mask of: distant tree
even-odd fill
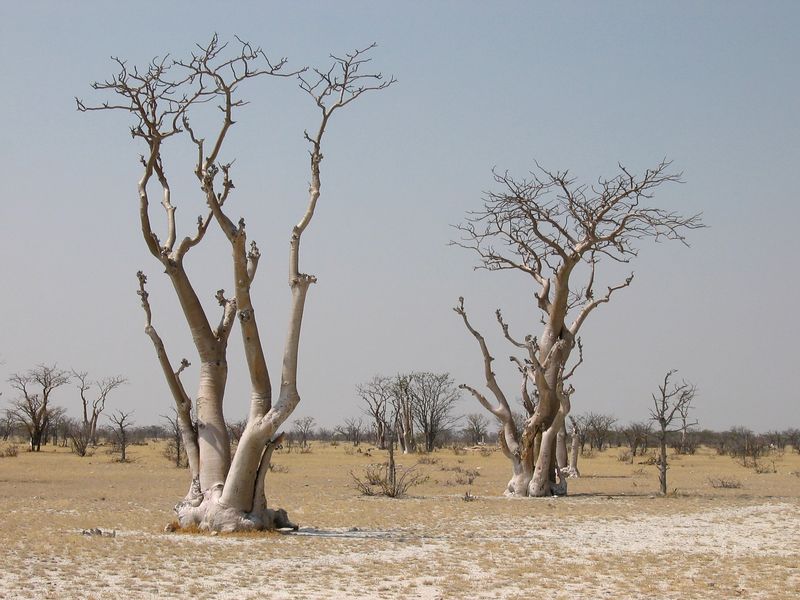
[[[394,377],[391,388],[391,402],[393,414],[392,427],[396,433],[397,438],[404,454],[410,454],[416,452],[416,442],[414,432],[415,421],[414,416],[414,396],[412,392],[413,374],[399,374]]]
[[[453,414],[453,409],[460,396],[459,391],[449,373],[416,372],[412,375],[411,380],[412,412],[415,424],[423,437],[426,452],[431,452],[435,449],[437,440],[442,434],[456,423],[458,419]]]
[[[232,422],[226,422],[226,426],[231,443],[237,445],[246,428],[247,421],[243,419]]]
[[[653,422],[631,422],[626,426],[621,428],[619,432],[624,439],[631,453],[631,459],[637,455],[637,451],[644,453],[648,446],[648,436],[651,434]]]
[[[316,423],[314,418],[307,415],[306,417],[300,418],[293,421],[293,428],[299,439],[301,448],[307,448],[309,440],[313,433]]]
[[[54,408],[51,404],[51,396],[56,389],[70,382],[69,373],[55,366],[41,364],[24,373],[13,373],[8,380],[10,386],[19,393],[19,397],[11,402],[9,412],[17,422],[24,426],[28,433],[30,450],[36,452],[40,451],[42,443],[46,443],[45,437]]]
[[[120,454],[119,462],[127,462],[127,456],[126,452],[129,444],[129,430],[133,423],[130,419],[133,411],[127,412],[118,410],[110,415],[109,419],[113,428],[115,440],[115,451]]]
[[[656,423],[660,452],[658,465],[659,473],[660,493],[664,496],[667,492],[667,434],[680,431],[681,427],[672,427],[673,422],[680,416],[682,411],[688,412],[687,407],[690,406],[696,393],[696,386],[685,381],[678,384],[671,381],[677,370],[670,370],[666,374],[657,394],[652,394],[653,406],[650,412],[651,420]],[[683,428],[687,425],[683,423]]]
[[[0,437],[3,441],[7,441],[12,435],[14,435],[17,424],[15,415],[7,408],[0,417]]]
[[[468,388],[484,406],[503,421],[511,454],[517,457],[507,494],[541,496],[565,492],[565,482],[556,483],[558,472],[555,456],[558,433],[563,431],[571,401],[563,393],[563,378],[581,326],[597,307],[610,301],[612,294],[632,284],[633,274],[600,292],[598,266],[608,263],[627,263],[637,255],[639,242],[645,238],[685,241],[685,231],[703,226],[699,215],[686,217],[654,206],[650,202],[657,187],[680,180],[680,174],[670,172],[670,163],[664,160],[638,177],[621,165],[618,175],[600,179],[591,185],[578,183],[567,171],[550,171],[538,166],[527,178],[517,179],[505,172],[493,173],[498,189],[485,194],[482,208],[469,214],[459,228],[462,237],[453,244],[473,251],[478,257],[477,269],[519,271],[531,280],[543,327],[539,336],[512,337],[503,323],[505,337],[525,354],[525,371],[539,394],[535,414],[527,420],[523,431],[514,431],[506,400],[491,369],[493,359],[484,340],[468,320],[462,297],[456,307],[470,333],[480,341],[485,383],[499,404],[493,405],[474,388]],[[574,285],[577,278],[583,278],[584,285]]]
[[[793,450],[798,453],[800,453],[800,429],[794,428],[790,428],[783,432],[785,438],[788,444],[792,446]]]
[[[775,451],[782,454],[785,450],[788,443],[788,439],[786,432],[773,430],[765,432],[764,436],[771,450]]]
[[[164,454],[178,468],[188,468],[188,459],[183,442],[184,437],[182,430],[183,426],[176,409],[173,407],[171,415],[161,415],[167,421],[166,430],[168,439]],[[192,424],[191,427],[196,427],[196,424]]]
[[[725,444],[727,452],[730,456],[738,460],[743,466],[756,469],[759,465],[759,460],[769,452],[769,445],[766,437],[755,433],[750,429],[743,426],[735,426],[725,433],[726,442]]]
[[[563,474],[568,477],[576,478],[580,477],[580,472],[578,466],[578,459],[583,450],[586,442],[585,417],[569,415],[570,425],[570,449],[568,465],[565,469],[562,469]]]
[[[128,379],[120,375],[106,377],[99,380],[90,380],[87,371],[78,371],[74,369],[71,372],[73,380],[78,388],[82,407],[83,424],[91,444],[97,444],[97,430],[98,420],[105,408],[108,395],[114,390],[126,383]]]
[[[360,445],[364,426],[363,421],[360,417],[350,417],[345,419],[344,424],[336,427],[335,431],[349,442],[356,446]]]
[[[60,406],[52,406],[50,410],[45,428],[42,435],[42,444],[52,443],[53,446],[57,446],[66,447],[69,439],[70,427],[73,421],[67,416],[66,409]]]
[[[90,430],[85,424],[73,419],[65,419],[63,423],[65,427],[66,436],[65,441],[68,437],[72,452],[80,457],[84,457],[90,454],[92,442],[90,435]],[[97,429],[95,429],[95,435],[97,435]]]
[[[488,421],[483,414],[476,413],[473,413],[466,415],[466,426],[463,432],[465,437],[470,444],[474,445],[483,442],[488,432]]]
[[[385,449],[387,441],[387,416],[391,403],[393,390],[391,378],[377,375],[369,381],[356,386],[356,390],[365,408],[365,412],[372,421],[372,427],[375,438],[374,443],[380,449]]]
[[[696,451],[697,443],[692,431],[697,424],[696,420],[690,421],[689,415],[693,408],[692,404],[694,397],[694,393],[688,401],[679,403],[677,410],[680,423],[677,428],[680,433],[679,443],[677,445],[677,450],[679,454],[692,454]]]
[[[616,418],[611,415],[590,412],[585,417],[585,423],[586,433],[589,443],[591,449],[595,449],[602,452],[607,443],[612,432],[613,427],[616,422]]]

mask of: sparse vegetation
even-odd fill
[[[0,457],[5,458],[10,458],[17,457],[18,453],[18,446],[15,444],[10,444],[0,449]]]
[[[732,478],[709,478],[708,481],[711,486],[716,489],[739,489],[742,487],[742,483],[738,479]]]
[[[476,590],[468,575],[478,569],[492,583],[502,582],[521,569],[511,566],[517,550],[502,543],[506,536],[505,521],[536,528],[530,539],[558,543],[565,554],[584,562],[592,573],[601,567],[616,579],[581,577],[582,595],[626,597],[695,597],[699,581],[715,581],[711,597],[734,597],[742,579],[768,597],[782,597],[798,553],[789,542],[798,535],[800,483],[800,454],[789,452],[774,457],[778,473],[759,477],[736,461],[717,458],[713,449],[704,446],[672,466],[669,489],[680,489],[667,503],[653,502],[647,492],[658,486],[656,469],[617,461],[618,448],[595,452],[582,477],[572,483],[576,497],[545,502],[507,501],[496,493],[507,477],[507,462],[499,451],[485,458],[470,450],[462,456],[441,452],[436,465],[418,465],[417,472],[430,478],[407,491],[414,499],[387,504],[389,499],[361,497],[348,473],[380,461],[345,451],[353,446],[315,443],[313,454],[281,453],[275,502],[295,506],[301,518],[301,538],[283,539],[281,561],[291,560],[295,574],[281,579],[281,585],[293,596],[313,598],[338,594],[342,567],[349,569],[347,588],[356,599],[374,593],[374,569],[380,569],[387,597],[414,596],[434,589],[443,598],[461,598]],[[128,447],[133,466],[120,464],[104,451],[87,460],[77,460],[67,448],[50,448],[41,453],[24,453],[3,463],[0,510],[19,518],[5,520],[0,537],[12,556],[25,555],[29,569],[10,559],[0,577],[2,590],[15,597],[70,597],[69,582],[81,581],[86,597],[103,598],[114,594],[137,598],[158,593],[145,581],[157,581],[161,598],[187,597],[194,588],[198,598],[211,598],[207,588],[192,585],[175,567],[176,548],[197,552],[198,528],[167,538],[160,533],[173,518],[170,502],[185,485],[185,475],[162,457],[167,440]],[[260,598],[262,581],[236,575],[244,567],[272,568],[280,562],[264,550],[263,534],[220,535],[213,544],[214,572],[235,581],[242,598]],[[659,587],[642,567],[656,551],[672,573],[692,572],[692,577],[671,577],[669,589]],[[542,591],[555,597],[573,577],[529,564],[524,571],[547,582]],[[721,574],[718,566],[733,550],[741,559],[734,575]],[[557,533],[535,527],[542,510],[560,523]],[[472,484],[454,484],[458,466],[463,472],[480,469]],[[55,552],[69,552],[70,568],[52,569]],[[80,535],[82,529],[117,530],[117,538]],[[713,487],[709,480],[739,481],[741,487]],[[494,560],[486,565],[475,558],[491,551]],[[146,485],[153,474],[165,482],[163,486]],[[588,536],[596,541],[590,546],[574,542]],[[664,540],[663,527],[672,525],[674,533]],[[210,575],[212,566],[198,565],[199,572]],[[516,593],[500,584],[502,593],[512,598]],[[416,465],[416,455],[397,459]],[[434,580],[434,588],[423,586],[425,577]],[[40,529],[41,515],[47,515],[46,529]]]

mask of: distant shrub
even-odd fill
[[[439,459],[430,455],[421,455],[417,461],[418,464],[427,465],[434,465],[438,463]]]
[[[0,457],[9,458],[17,457],[18,453],[18,446],[15,444],[11,444],[6,447],[0,451]]]
[[[374,496],[381,495],[393,498],[400,498],[406,495],[407,491],[412,487],[425,482],[430,478],[416,472],[414,467],[392,469],[388,463],[379,465],[368,465],[361,477],[351,471],[350,475],[353,480],[355,489],[365,496]]]
[[[778,473],[773,460],[769,463],[759,462],[754,464],[754,469],[757,474],[765,474]]]
[[[719,488],[728,489],[738,489],[742,487],[742,483],[738,479],[732,478],[728,479],[724,478],[709,478],[708,481],[712,488],[719,489]]]

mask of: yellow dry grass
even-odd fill
[[[348,472],[385,459],[380,451],[314,443],[310,454],[276,452],[272,461],[289,470],[268,475],[270,505],[284,507],[302,528],[299,535],[270,534],[218,536],[167,534],[162,529],[172,519],[171,506],[186,492],[187,472],[173,468],[162,456],[160,444],[131,447],[132,463],[118,464],[101,449],[92,457],[80,458],[62,449],[47,447],[40,453],[0,459],[0,543],[0,598],[460,598],[469,596],[483,598],[800,598],[800,455],[790,452],[772,457],[775,473],[759,474],[709,450],[673,459],[669,473],[670,497],[658,498],[655,466],[618,461],[618,448],[581,461],[582,479],[571,480],[569,498],[509,500],[498,495],[510,475],[507,460],[498,453],[455,455],[450,449],[434,453],[431,463],[416,466],[430,478],[403,500],[361,497],[354,489]],[[79,532],[94,527],[118,532],[116,537],[87,537]],[[710,478],[741,482],[739,489],[712,488]],[[404,466],[414,465],[417,457],[401,457]],[[465,483],[469,471],[480,473],[471,484]],[[467,503],[462,498],[468,489],[477,499]]]

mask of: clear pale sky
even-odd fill
[[[686,183],[658,190],[657,204],[687,213],[701,212],[710,228],[690,233],[691,249],[677,244],[646,244],[634,265],[634,284],[596,311],[583,327],[585,362],[575,377],[574,412],[613,412],[622,422],[647,418],[650,394],[671,367],[698,385],[697,414],[701,426],[722,429],[741,423],[758,430],[798,426],[797,341],[800,336],[797,229],[800,218],[795,179],[800,161],[799,5],[795,2],[136,2],[28,2],[0,3],[0,54],[3,182],[0,205],[0,361],[0,404],[13,397],[6,377],[41,362],[87,370],[96,378],[121,372],[131,383],[111,396],[109,407],[133,409],[137,424],[158,422],[172,402],[143,326],[134,273],[148,272],[155,322],[176,364],[183,355],[195,363],[184,379],[193,390],[197,371],[193,347],[166,278],[143,244],[137,221],[138,153],[124,114],[78,114],[73,96],[97,100],[88,83],[113,74],[112,54],[138,65],[166,52],[179,57],[217,31],[224,40],[239,35],[294,66],[327,64],[327,56],[378,42],[373,65],[399,80],[391,89],[364,98],[334,118],[326,141],[322,196],[316,217],[305,237],[302,269],[319,277],[307,303],[300,364],[301,404],[296,413],[330,426],[360,412],[353,387],[374,375],[414,370],[450,371],[459,383],[483,384],[479,350],[450,307],[464,294],[473,323],[486,334],[507,394],[515,396],[519,384],[493,315],[500,306],[517,332],[539,332],[532,287],[521,275],[474,272],[471,253],[447,245],[466,210],[478,207],[495,165],[522,177],[536,160],[552,169],[568,169],[586,183],[615,173],[619,161],[638,172],[669,156]],[[231,216],[244,216],[264,255],[253,293],[273,373],[279,368],[289,296],[286,278],[289,231],[303,211],[309,172],[302,131],[317,124],[315,108],[291,80],[269,80],[242,90],[251,103],[238,117],[222,157],[235,160]],[[188,256],[187,267],[215,320],[214,290],[231,287],[228,244],[217,231]],[[186,225],[204,210],[190,172],[191,148],[183,141],[170,144],[174,200]],[[232,420],[246,413],[248,388],[237,331],[232,338],[226,413]],[[78,416],[77,391],[61,389],[53,399]],[[477,403],[465,396],[458,411],[481,412]],[[614,270],[604,284],[626,273]]]

